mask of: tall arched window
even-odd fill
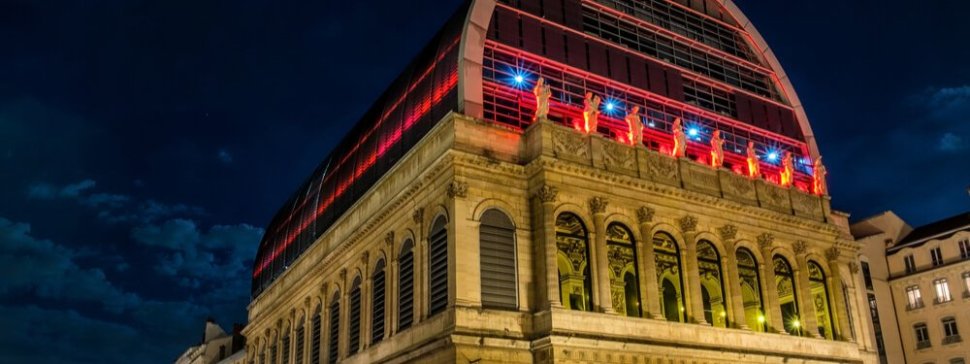
[[[683,286],[682,267],[680,257],[679,248],[673,237],[666,233],[660,232],[653,236],[656,266],[661,297],[661,309],[665,318],[669,321],[685,322],[685,308],[683,294],[684,290]]]
[[[762,291],[760,284],[760,276],[758,264],[751,251],[742,247],[737,249],[736,256],[739,278],[741,288],[742,304],[744,311],[746,325],[752,330],[761,332],[765,331],[765,321]]]
[[[295,331],[296,340],[295,345],[295,351],[294,364],[303,364],[305,344],[305,326],[303,320],[301,319]]]
[[[332,364],[336,364],[338,357],[339,336],[340,328],[340,293],[339,291],[333,294],[330,306],[329,319],[329,325],[330,323],[328,342],[328,363]]]
[[[556,240],[558,251],[558,266],[561,298],[563,306],[568,309],[587,311],[592,311],[591,296],[591,280],[589,262],[589,242],[586,227],[578,217],[571,213],[563,213],[558,216],[556,222]]]
[[[801,335],[801,320],[799,316],[797,293],[792,267],[786,259],[779,255],[775,255],[773,259],[774,270],[779,302],[781,310],[784,328],[788,333],[796,335]]]
[[[290,364],[290,349],[291,341],[290,332],[287,328],[281,340],[281,357],[280,364]]]
[[[270,346],[269,354],[269,364],[275,364],[277,363],[278,351],[278,345],[276,340],[273,340],[273,341]]]
[[[432,225],[429,236],[429,247],[428,251],[429,275],[429,293],[429,316],[443,311],[447,308],[448,302],[448,243],[447,222],[444,216],[439,216]]]
[[[612,302],[614,308],[618,313],[633,317],[641,317],[641,301],[639,289],[639,278],[636,259],[635,241],[631,232],[626,226],[618,223],[611,223],[607,229],[607,243]]]
[[[413,250],[414,246],[412,239],[408,239],[403,243],[399,258],[399,263],[398,286],[399,293],[398,302],[398,332],[402,331],[410,327],[413,321],[414,305],[414,254]]]
[[[361,277],[357,276],[352,283],[349,300],[349,315],[348,320],[348,356],[356,353],[359,349],[360,340],[361,300]]]
[[[726,300],[724,293],[724,282],[722,269],[720,255],[711,242],[704,240],[697,242],[697,254],[702,303],[706,321],[716,327],[728,327]]]
[[[321,362],[322,332],[322,320],[321,307],[318,305],[311,320],[312,329],[311,334],[310,357],[309,364],[318,364]]]
[[[482,307],[513,309],[517,308],[517,291],[515,241],[515,229],[510,219],[504,213],[491,208],[482,215],[480,229],[481,290]]]
[[[381,341],[384,337],[385,325],[385,299],[386,295],[385,274],[385,263],[384,259],[380,259],[376,264],[372,277],[372,287],[371,300],[372,306],[371,310],[372,314],[371,327],[371,342],[375,344]]]
[[[830,296],[828,290],[825,274],[820,265],[813,261],[808,261],[809,283],[809,288],[811,292],[811,300],[815,308],[819,334],[823,337],[829,339],[834,339],[834,325],[829,300]]]

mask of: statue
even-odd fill
[[[786,151],[783,158],[782,163],[782,169],[780,173],[780,182],[781,186],[786,187],[790,187],[793,182],[793,175],[794,171],[792,154],[790,151]]]
[[[724,140],[721,138],[719,130],[715,130],[710,141],[711,149],[711,163],[712,167],[716,168],[720,168],[723,164],[724,160],[724,153],[723,148]]]
[[[748,173],[750,178],[755,178],[760,177],[759,163],[755,147],[753,141],[748,141],[747,148],[747,155]]]
[[[585,106],[583,114],[585,124],[584,126],[586,133],[596,133],[598,124],[599,107],[601,102],[600,98],[591,92],[587,92],[585,98]]]
[[[541,121],[539,120],[547,119],[549,110],[549,100],[552,94],[550,86],[545,82],[544,78],[539,77],[537,81],[535,87],[533,88],[533,92],[536,98],[536,109],[534,121]]]
[[[684,132],[681,120],[680,118],[675,118],[672,129],[673,129],[674,143],[674,147],[672,152],[672,156],[679,158],[686,156],[687,142],[686,135]]]
[[[643,132],[643,126],[639,114],[639,106],[633,106],[625,118],[628,125],[628,140],[632,145],[637,146],[642,144]]]
[[[820,155],[815,161],[813,167],[814,172],[813,181],[814,192],[819,195],[825,195],[828,193],[827,189],[827,185],[826,178],[827,172],[826,168],[821,161],[822,157]]]

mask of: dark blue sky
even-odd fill
[[[141,0],[59,1],[6,0],[0,6],[0,308],[0,362],[71,363],[169,362],[200,338],[203,318],[214,315],[225,327],[245,320],[251,262],[263,228],[274,212],[458,5],[458,1],[425,0],[368,2],[319,0],[302,2]],[[791,78],[808,112],[830,172],[834,206],[859,218],[891,208],[915,225],[970,209],[970,90],[969,3],[962,0],[936,1],[918,6],[909,1],[740,1],[740,5],[770,43]]]

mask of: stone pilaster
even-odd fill
[[[726,250],[725,255],[726,259],[722,260],[722,265],[726,267],[727,276],[725,285],[729,291],[725,293],[725,297],[731,297],[725,300],[728,302],[730,316],[729,319],[734,328],[749,329],[747,323],[744,311],[740,277],[737,264],[736,253],[736,243],[737,227],[733,225],[726,225],[717,229]]]
[[[372,295],[372,274],[369,263],[370,255],[366,250],[360,257],[362,273],[360,307],[361,308],[360,319],[360,328],[359,332],[360,338],[358,351],[362,351],[367,348],[370,344],[371,335],[368,334],[372,317],[371,303]]]
[[[844,294],[841,270],[841,266],[839,259],[841,252],[836,246],[826,250],[826,256],[828,263],[830,273],[827,280],[828,280],[830,296],[831,305],[836,314],[836,329],[838,330],[834,336],[835,340],[851,341],[852,337],[848,321],[848,302],[845,301],[845,294]]]
[[[642,271],[641,278],[641,288],[644,293],[646,311],[643,316],[655,319],[663,319],[660,307],[660,301],[661,297],[659,293],[654,247],[651,232],[651,225],[655,210],[646,206],[642,206],[637,211],[642,242],[640,251],[642,256],[640,267]]]
[[[427,314],[427,308],[426,304],[428,291],[426,289],[428,272],[425,268],[427,263],[427,238],[425,232],[424,214],[425,212],[424,208],[416,208],[412,215],[412,218],[415,225],[415,239],[414,254],[413,271],[415,282],[413,289],[413,304],[415,309],[412,326],[417,324],[423,321]]]
[[[763,233],[757,237],[759,246],[764,262],[760,265],[761,271],[761,275],[764,279],[763,286],[766,293],[767,299],[765,306],[766,323],[768,327],[766,331],[770,331],[778,333],[785,333],[783,319],[777,289],[777,284],[774,272],[774,266],[772,252],[774,237],[771,233]]]
[[[555,187],[544,185],[535,194],[535,206],[539,207],[535,214],[538,218],[541,231],[542,251],[537,255],[543,257],[541,263],[536,265],[540,277],[539,281],[544,282],[545,294],[545,302],[539,305],[540,309],[562,308],[559,280],[559,274],[557,260],[558,248],[556,244],[556,227],[555,204],[559,192]]]
[[[679,220],[680,227],[684,235],[686,248],[684,252],[686,267],[686,275],[684,284],[687,288],[686,296],[689,320],[695,323],[702,324],[709,324],[705,319],[704,314],[699,274],[699,266],[697,258],[696,228],[697,222],[697,218],[691,215],[686,215]]]
[[[796,241],[792,247],[796,255],[797,267],[795,276],[798,295],[799,318],[802,335],[816,338],[821,337],[818,331],[817,312],[813,303],[814,301],[810,287],[809,271],[807,257],[807,244],[803,241]]]
[[[605,212],[609,201],[602,197],[594,197],[589,200],[589,207],[593,217],[595,236],[592,252],[595,272],[593,278],[595,283],[594,288],[597,292],[598,302],[594,302],[594,306],[598,307],[598,311],[606,313],[616,313],[612,306],[611,289],[611,284],[609,274],[608,250],[606,240]]]

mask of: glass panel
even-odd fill
[[[668,321],[685,322],[685,308],[683,294],[683,283],[681,263],[677,244],[669,234],[663,233],[657,233],[653,239],[659,287],[663,298],[661,308],[663,315]]]
[[[833,329],[834,327],[830,304],[828,288],[826,282],[824,273],[819,265],[815,262],[809,261],[808,265],[809,273],[809,286],[812,296],[812,300],[816,313],[816,321],[818,325],[818,331],[820,335],[828,339],[834,339],[834,334]]]
[[[780,256],[776,255],[773,260],[776,284],[777,290],[784,328],[790,334],[797,335],[801,335],[801,321],[799,315],[797,295],[793,272],[790,265],[787,260]]]
[[[744,247],[737,250],[737,256],[738,271],[741,285],[742,303],[745,314],[745,320],[748,327],[756,331],[765,331],[765,321],[762,293],[760,285],[760,275],[757,264],[752,253]]]
[[[611,294],[613,307],[618,313],[633,317],[641,317],[638,271],[636,261],[635,243],[629,229],[622,225],[614,223],[609,225],[607,232],[608,256],[611,287]]]
[[[556,240],[558,251],[558,264],[561,300],[564,307],[568,309],[587,311],[592,311],[591,294],[591,282],[589,262],[588,239],[587,230],[579,218],[575,214],[565,213],[558,216],[556,224]]]
[[[720,256],[713,244],[708,241],[700,241],[697,245],[697,251],[700,283],[702,290],[702,302],[706,321],[716,327],[728,327],[726,308],[726,300],[724,296],[724,287]]]

